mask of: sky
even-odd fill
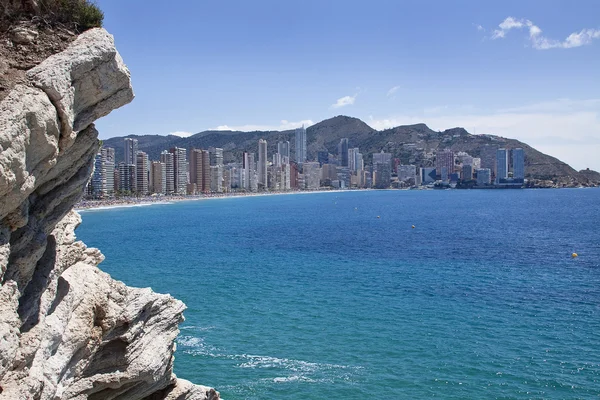
[[[339,114],[357,117],[376,129],[423,122],[436,131],[460,126],[475,134],[494,134],[520,140],[579,169],[590,168],[600,171],[600,0],[559,1],[551,0],[512,1],[350,0],[260,0],[165,1],[153,0],[95,0],[105,14],[104,27],[115,36],[116,45],[131,73],[136,100],[96,122],[101,138],[139,134],[173,134],[185,136],[211,129],[256,130],[281,130],[310,125]]]

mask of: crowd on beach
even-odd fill
[[[143,196],[138,197],[132,196],[126,196],[102,199],[83,199],[75,205],[75,209],[79,210],[97,208],[129,206],[141,205],[159,203],[168,203],[180,201],[199,200],[215,198],[246,196],[256,196],[278,194],[307,193],[307,191],[300,192],[298,191],[290,191],[286,192],[241,192],[219,193],[209,193],[197,195],[177,195]]]

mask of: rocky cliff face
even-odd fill
[[[176,336],[185,305],[170,296],[153,293],[150,289],[134,289],[114,280],[96,267],[104,259],[99,250],[89,248],[75,239],[74,231],[81,218],[71,208],[80,198],[91,172],[99,144],[93,121],[134,99],[129,73],[116,50],[111,36],[104,29],[93,29],[81,35],[63,51],[50,57],[27,72],[27,81],[14,87],[0,105],[0,398],[17,399],[219,399],[215,390],[177,379],[172,372]]]

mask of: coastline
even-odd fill
[[[357,190],[314,190],[312,191],[297,191],[275,192],[243,193],[233,193],[213,195],[197,195],[175,196],[157,196],[135,197],[126,197],[117,199],[95,200],[82,200],[75,205],[74,210],[78,212],[96,210],[106,210],[120,208],[126,208],[156,205],[163,205],[186,201],[198,201],[222,199],[241,198],[262,196],[285,195],[324,193],[337,193],[352,192]],[[359,189],[362,191],[373,190],[371,189]]]

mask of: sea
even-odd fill
[[[136,207],[84,211],[76,236],[90,247],[99,247],[106,257],[100,268],[129,285],[171,294],[186,303],[185,319],[177,342],[175,373],[181,378],[216,388],[224,399],[591,399],[600,397],[600,189],[544,189],[540,190],[383,190],[238,197]]]

